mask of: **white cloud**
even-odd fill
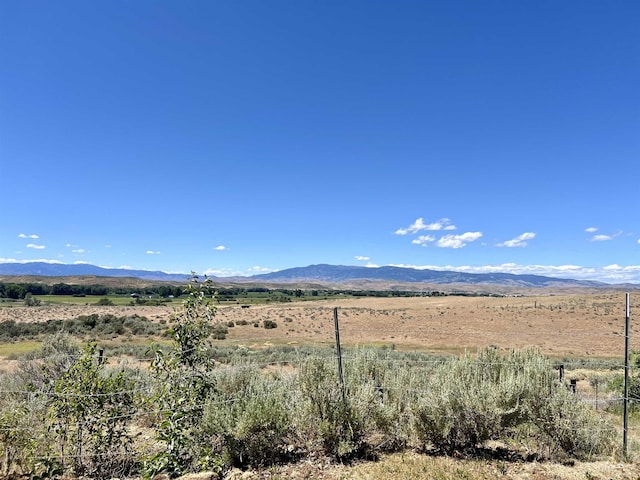
[[[366,261],[370,260],[370,257],[366,256],[355,255],[354,258],[359,261]]]
[[[598,229],[598,227],[589,227],[585,229],[585,232],[592,233],[596,232]]]
[[[33,244],[27,244],[26,246],[27,248],[38,249],[44,249],[47,247],[43,245]]]
[[[526,232],[513,239],[497,244],[498,247],[523,247],[528,245],[527,241],[532,239],[536,237],[536,234],[532,232]]]
[[[45,259],[35,259],[21,260],[9,258],[0,258],[0,263],[22,263],[20,264],[36,262],[54,264],[63,264],[63,262],[57,260]]]
[[[412,240],[413,245],[414,244],[420,245],[425,247],[427,243],[435,241],[435,237],[431,235],[422,235]]]
[[[222,245],[219,245],[215,247],[214,246],[214,250],[221,251],[227,250],[227,247],[226,247]]]
[[[74,249],[73,248],[72,253],[80,254],[82,254],[86,253],[86,250],[81,248],[79,249]]]
[[[246,270],[240,270],[229,268],[211,268],[204,271],[203,275],[213,276],[220,277],[225,277],[242,276],[244,277],[259,274],[272,272],[277,270],[269,268],[258,266],[254,266]]]
[[[29,235],[21,233],[17,236],[20,238],[25,238],[38,239],[39,237],[38,235],[34,234]]]
[[[613,240],[615,238],[619,236],[624,232],[620,231],[610,235],[604,234],[593,235],[590,240],[590,241],[594,242],[607,241]]]
[[[400,235],[405,235],[409,233],[416,233],[423,230],[431,231],[448,230],[455,230],[456,226],[451,223],[450,219],[446,218],[443,218],[435,222],[429,224],[425,224],[423,217],[417,219],[414,223],[407,227],[396,230],[395,234]]]
[[[267,273],[275,271],[276,270],[267,267],[253,266],[255,267],[251,267],[248,271],[254,273]]]
[[[460,235],[453,235],[451,234],[442,236],[437,242],[437,246],[441,248],[455,248],[453,249],[461,248],[467,245],[467,243],[475,241],[482,237],[483,234],[480,232],[467,232]]]
[[[146,254],[153,255],[158,255],[161,253],[158,251],[148,250],[147,249]]]

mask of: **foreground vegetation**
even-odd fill
[[[383,349],[358,348],[344,352],[344,377],[338,375],[335,350],[281,347],[260,354],[244,348],[217,348],[208,343],[216,324],[211,284],[194,281],[188,288],[182,309],[177,312],[167,332],[170,345],[149,351],[150,368],[135,367],[130,364],[109,365],[91,342],[82,346],[63,333],[50,336],[39,349],[23,356],[16,371],[0,377],[0,467],[5,474],[12,472],[32,478],[53,478],[64,474],[97,478],[131,475],[151,477],[162,471],[174,477],[186,472],[206,470],[222,475],[231,468],[267,467],[315,457],[344,462],[411,450],[425,453],[480,456],[489,452],[520,459],[594,458],[613,455],[617,439],[611,416],[583,403],[560,382],[551,362],[535,351],[500,352],[490,348],[474,356],[442,358]],[[106,321],[89,316],[71,324],[78,329],[147,326],[140,318]]]

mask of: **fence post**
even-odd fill
[[[343,375],[342,360],[340,338],[339,332],[338,311],[337,307],[334,307],[334,318],[335,332],[337,353],[338,365],[338,370],[339,378],[342,394],[343,403],[346,403],[346,398],[344,380]]]
[[[624,379],[623,410],[623,456],[626,461],[628,458],[628,426],[629,380],[629,341],[630,319],[630,294],[626,292],[625,319],[625,356]]]

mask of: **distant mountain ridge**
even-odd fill
[[[185,282],[190,278],[190,275],[182,274],[173,274],[157,271],[138,270],[119,268],[106,268],[88,264],[64,264],[41,262],[30,262],[26,263],[0,263],[0,275],[15,276],[42,276],[49,277],[82,276],[125,277],[131,277],[148,280]]]
[[[610,286],[602,282],[559,278],[528,274],[524,275],[505,273],[470,273],[388,266],[378,267],[350,266],[339,266],[322,264],[305,267],[298,267],[270,273],[256,275],[251,278],[255,280],[278,282],[307,281],[321,281],[335,283],[357,280],[380,280],[412,283],[416,282],[438,284],[468,284],[477,285],[481,284],[507,286],[538,287],[558,286],[597,287]]]
[[[523,275],[504,273],[471,273],[387,266],[381,267],[348,266],[340,265],[318,264],[304,267],[297,267],[265,274],[260,274],[249,277],[226,277],[218,279],[231,282],[262,282],[285,283],[308,282],[343,283],[351,281],[366,280],[406,283],[456,284],[506,286],[513,287],[582,287],[599,288],[612,286],[603,282],[569,279],[527,274]],[[46,276],[53,277],[76,276],[132,277],[146,280],[184,282],[191,277],[186,274],[174,274],[158,271],[106,268],[88,264],[63,264],[39,262],[0,264],[0,275],[11,276]]]

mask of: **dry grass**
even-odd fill
[[[521,349],[531,347],[538,348],[546,355],[557,357],[568,356],[607,358],[622,357],[624,353],[624,293],[602,293],[553,296],[501,297],[457,297],[371,298],[339,299],[253,306],[245,309],[238,305],[218,308],[218,319],[238,325],[230,329],[226,344],[244,344],[248,346],[261,346],[266,343],[329,345],[335,343],[333,309],[338,306],[341,340],[344,345],[392,345],[398,349],[430,351],[437,353],[455,353],[490,346]],[[130,306],[102,307],[94,305],[54,306],[0,308],[0,322],[11,319],[20,322],[45,321],[51,319],[68,319],[87,314],[142,315],[152,320],[169,319],[175,308],[169,306]],[[638,328],[631,324],[632,350],[640,348],[637,337]],[[262,329],[263,320],[276,321],[278,328]],[[640,296],[632,296],[632,313],[640,306]]]
[[[536,347],[548,356],[622,357],[624,352],[624,294],[599,294],[535,297],[500,298],[484,297],[361,298],[262,306],[253,306],[248,309],[237,307],[227,307],[219,309],[219,319],[226,321],[248,321],[249,325],[230,329],[229,341],[259,345],[264,342],[292,343],[334,344],[333,308],[338,306],[341,341],[346,345],[364,344],[393,345],[399,349],[454,353],[493,345],[502,348],[521,348]],[[267,319],[275,321],[279,327],[270,331],[250,325]],[[639,347],[636,341],[632,349]],[[632,337],[637,329],[632,328]]]
[[[597,462],[576,463],[572,465],[563,465],[555,463],[543,463],[500,460],[455,459],[450,457],[432,457],[408,452],[388,455],[375,462],[363,462],[350,466],[305,462],[301,464],[276,467],[262,471],[247,472],[233,471],[226,476],[225,480],[252,479],[306,479],[329,480],[372,480],[383,479],[406,480],[492,480],[496,479],[515,480],[637,480],[640,476],[640,465],[629,463]],[[193,480],[206,477],[186,476],[183,480]]]

